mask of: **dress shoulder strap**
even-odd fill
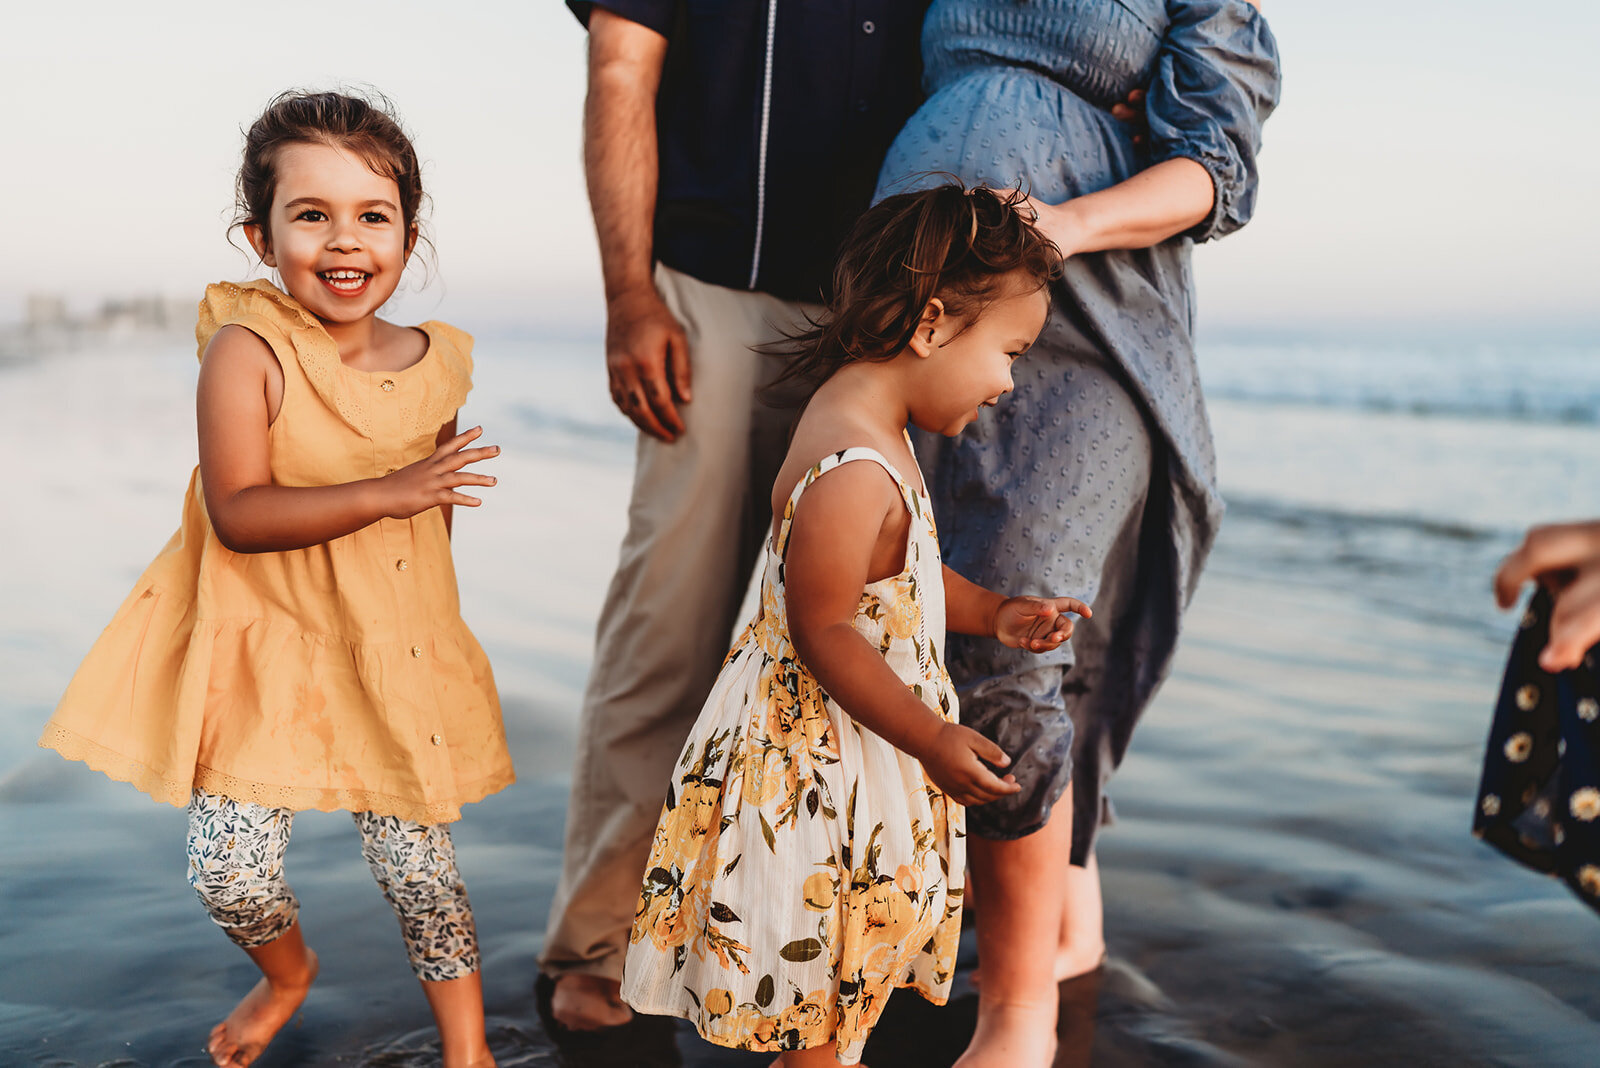
[[[905,480],[894,466],[877,450],[866,446],[854,446],[827,455],[817,462],[796,485],[788,498],[778,531],[778,538],[773,550],[780,558],[785,555],[792,521],[800,497],[818,478],[846,463],[864,460],[877,463],[894,479],[907,509],[914,517],[921,517],[926,506],[918,492]]]

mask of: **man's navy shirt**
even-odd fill
[[[758,290],[789,300],[819,301],[828,288],[835,254],[848,228],[868,205],[887,146],[921,101],[919,37],[928,0],[603,0],[602,7],[664,35],[669,43],[657,105],[659,181],[654,230],[655,258],[702,281],[733,288]],[[592,3],[568,0],[569,7],[586,23]]]

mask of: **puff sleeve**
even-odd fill
[[[1198,161],[1212,177],[1216,193],[1211,215],[1189,233],[1198,242],[1220,237],[1243,227],[1253,213],[1257,183],[1256,156],[1260,148],[1262,124],[1277,104],[1282,83],[1276,42],[1263,16],[1245,0],[1168,0],[1169,23],[1146,102],[1153,164],[1178,157]]]

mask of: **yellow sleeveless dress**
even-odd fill
[[[180,528],[138,581],[71,681],[39,743],[173,805],[186,805],[193,787],[247,802],[294,809],[369,811],[429,824],[458,820],[461,805],[500,790],[514,780],[490,664],[460,615],[448,533],[437,507],[406,520],[385,519],[336,540],[299,550],[238,555],[221,544],[206,513],[198,467],[189,483]],[[424,323],[429,345],[423,360],[401,371],[368,373],[348,368],[318,320],[273,284],[259,282],[208,286],[196,331],[200,354],[221,326],[237,323],[266,340],[282,369],[285,396],[269,432],[270,466],[277,486],[319,486],[377,477],[426,457],[471,388],[471,337],[443,323]]]
[[[807,487],[845,462],[877,462],[895,479],[911,519],[903,573],[866,586],[852,624],[914,693],[949,722],[957,718],[957,697],[941,661],[945,632],[943,573],[933,517],[924,498],[876,450],[858,446],[824,457],[795,487],[767,555],[760,611],[732,648],[676,766],[651,849],[624,969],[622,997],[639,1012],[685,1017],[712,1043],[770,1053],[836,1042],[841,1060],[854,1065],[893,988],[909,987],[939,1005],[948,998],[959,937],[965,859],[964,809],[931,782],[918,761],[851,719],[822,689],[796,652],[787,630],[783,559],[794,509]]]

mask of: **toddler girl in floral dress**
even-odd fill
[[[862,217],[840,255],[832,301],[822,323],[796,340],[789,375],[816,386],[774,487],[772,528],[758,613],[735,643],[675,769],[651,851],[624,972],[622,995],[639,1012],[685,1016],[712,1043],[779,1054],[783,1066],[855,1064],[892,988],[904,985],[941,1004],[948,995],[959,931],[964,862],[963,804],[986,802],[1018,788],[994,771],[1010,762],[996,745],[957,723],[956,698],[941,661],[946,627],[1041,652],[1059,647],[1088,608],[1074,598],[1000,597],[943,568],[934,522],[905,426],[954,435],[1012,388],[1010,367],[1040,333],[1060,255],[1017,210],[1022,197],[952,185],[886,199]]]

